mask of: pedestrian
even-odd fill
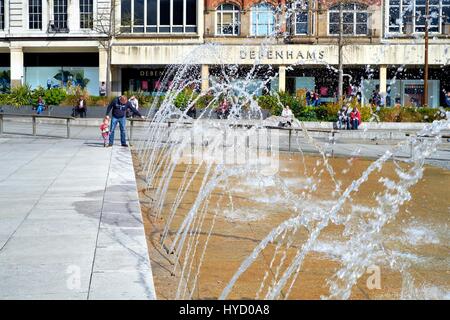
[[[306,90],[305,97],[306,101],[306,105],[309,106],[311,105],[311,93],[307,88]]]
[[[373,90],[372,98],[372,102],[378,109],[381,103],[381,97],[379,92],[377,91],[379,90]]]
[[[224,97],[223,101],[221,102],[219,106],[216,110],[217,115],[219,119],[227,119],[229,115],[230,109],[229,103],[227,97]]]
[[[196,119],[196,110],[195,105],[193,105],[190,107],[189,108],[186,113],[186,115],[194,119]]]
[[[320,105],[320,97],[316,89],[313,93],[313,106],[316,107]]]
[[[386,93],[386,97],[385,106],[387,107],[391,107],[391,86],[388,86],[387,89]]]
[[[139,102],[137,98],[134,95],[130,97],[129,102],[130,102],[132,107],[137,110],[139,111]],[[132,110],[127,110],[127,116],[128,118],[132,116],[134,114],[130,111]]]
[[[52,83],[51,79],[49,78],[48,77],[47,84],[47,88],[48,90],[51,89]]]
[[[109,140],[109,147],[113,146],[114,140],[115,129],[118,123],[120,128],[120,135],[121,145],[124,147],[128,147],[126,140],[126,111],[129,109],[143,119],[146,118],[140,114],[140,112],[133,107],[126,96],[122,95],[122,96],[117,97],[108,105],[107,110],[105,116],[108,116],[111,111],[112,113]]]
[[[109,116],[105,116],[101,125],[100,126],[101,133],[104,143],[104,147],[106,147],[109,142],[109,136],[110,118]]]
[[[347,108],[346,106],[342,106],[342,107],[338,112],[338,128],[341,129],[348,129],[349,125],[348,121]]]
[[[80,115],[80,118],[85,118],[87,113],[87,109],[86,100],[84,96],[81,96],[77,101],[77,105],[75,106],[76,112],[77,113]]]
[[[448,108],[450,108],[450,91],[448,92],[447,93],[445,97],[445,101],[447,109]]]
[[[293,118],[293,114],[291,110],[288,105],[284,106],[284,107],[281,115],[283,119],[280,123],[280,126],[284,127],[288,126],[291,127],[292,125]]]
[[[361,124],[361,115],[357,107],[354,107],[351,113],[350,112],[350,117],[352,130],[357,130],[359,125]]]
[[[99,88],[99,95],[102,96],[106,96],[106,86],[105,82],[102,82]]]
[[[38,97],[36,113],[39,115],[40,114],[44,111],[45,107],[45,102],[41,96]]]

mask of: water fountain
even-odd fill
[[[196,59],[200,55],[211,55],[221,59],[221,45],[207,44],[197,48],[186,57],[184,65],[167,68],[161,87],[169,87],[161,103],[155,100],[152,107],[155,112],[145,131],[145,138],[136,145],[147,185],[147,192],[152,200],[150,207],[154,219],[164,219],[165,227],[161,234],[160,244],[173,259],[173,273],[179,274],[180,280],[175,298],[180,299],[194,297],[211,237],[218,225],[230,220],[243,221],[260,219],[268,209],[264,202],[252,207],[252,200],[242,196],[246,191],[245,179],[252,178],[251,191],[270,197],[272,190],[277,190],[275,201],[286,213],[267,235],[255,243],[250,254],[239,261],[239,266],[221,287],[220,299],[230,298],[236,285],[246,272],[255,272],[254,264],[267,261],[260,271],[252,298],[277,299],[289,299],[298,283],[302,281],[302,267],[313,252],[319,252],[324,243],[322,238],[334,233],[333,241],[339,242],[339,262],[326,280],[328,293],[320,296],[326,299],[348,299],[361,278],[371,266],[383,266],[402,275],[402,290],[400,298],[416,298],[420,295],[410,271],[410,261],[394,246],[390,245],[391,237],[386,231],[398,218],[400,209],[411,200],[411,189],[423,178],[425,161],[437,148],[441,142],[441,131],[450,129],[450,121],[437,121],[425,127],[416,137],[412,137],[393,146],[359,172],[353,180],[344,182],[334,166],[329,152],[333,146],[331,142],[316,137],[308,131],[302,122],[295,121],[293,132],[273,129],[274,123],[265,119],[254,95],[276,77],[276,73],[261,82],[260,86],[249,90],[260,66],[257,58],[243,79],[238,77],[237,66],[221,65],[216,75],[210,79],[211,87],[209,93],[196,93],[202,84]],[[222,99],[227,99],[231,105],[229,117],[219,122],[208,118]],[[302,181],[293,188],[283,174],[285,161],[295,161],[299,169],[296,175]],[[176,107],[176,98],[187,88],[192,89],[183,110]],[[189,108],[203,100],[205,106],[196,120],[187,115]],[[278,24],[274,33],[263,41],[260,48],[261,53],[280,35]],[[369,183],[372,190],[371,201],[362,200],[362,191]],[[348,157],[344,175],[353,167],[358,152],[355,147],[355,156]],[[277,12],[292,16],[294,9],[279,7]],[[411,157],[401,159],[395,155],[411,149]],[[305,145],[317,155],[313,158],[305,154]],[[289,132],[289,153],[282,152]],[[448,297],[448,292],[443,291],[437,297]],[[388,162],[392,169],[385,174]],[[319,201],[326,196],[327,201]]]

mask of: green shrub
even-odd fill
[[[90,106],[102,106],[104,107],[108,105],[115,97],[113,96],[90,96],[87,100],[87,105]]]
[[[295,117],[299,117],[302,113],[302,109],[305,105],[306,104],[301,104],[297,97],[285,92],[281,92],[280,91],[279,96],[280,101],[283,106],[289,106],[289,107],[292,111]]]
[[[264,96],[259,96],[257,99],[258,104],[260,108],[268,111],[273,115],[280,116],[283,108],[280,101],[276,95],[262,95]]]
[[[75,106],[75,105],[77,101],[78,97],[72,94],[67,94],[65,98],[60,104],[62,106]]]
[[[362,122],[366,122],[370,120],[373,116],[375,112],[376,115],[376,113],[371,105],[365,105],[358,107],[358,108],[361,114],[361,120]]]
[[[204,109],[209,106],[209,107],[213,107],[214,106],[210,106],[211,101],[215,98],[210,94],[204,94],[199,97],[196,103],[196,107],[199,109]]]
[[[65,89],[61,88],[57,88],[45,89],[40,86],[38,87],[32,91],[32,104],[37,106],[37,102],[40,95],[44,100],[46,105],[59,105],[66,97],[66,93]]]
[[[325,105],[321,105],[317,107],[314,109],[316,116],[317,120],[322,121],[335,121],[337,116],[330,113],[329,110],[329,106]]]
[[[140,90],[136,91],[127,91],[123,94],[129,98],[132,96],[134,96],[138,99],[139,105],[140,107],[149,106],[152,102],[153,101],[153,97],[152,96],[145,93],[145,92]]]
[[[391,108],[385,107],[386,108],[381,108],[378,114],[380,118],[380,121],[385,122],[399,122],[401,118],[400,117],[401,106],[396,106]]]
[[[8,96],[6,100],[6,104],[9,105],[16,107],[16,108],[27,105],[30,105],[32,101],[32,93],[30,85],[26,84],[18,86],[16,86],[11,88],[10,94]]]
[[[175,106],[181,110],[185,110],[186,107],[195,99],[197,95],[193,90],[189,88],[185,88],[185,89],[178,93],[173,102]]]
[[[439,109],[433,108],[427,108],[423,107],[425,108],[418,108],[418,112],[421,116],[421,121],[424,122],[432,122],[435,120],[440,120],[445,118],[445,114],[442,113]]]
[[[0,106],[3,105],[7,104],[7,100],[9,96],[9,94],[0,94]]]
[[[31,96],[32,100],[31,104],[34,106],[37,105],[37,102],[40,95],[45,101],[48,105],[48,103],[45,98],[45,93],[46,89],[45,89],[41,86],[39,86],[33,90],[32,91]]]
[[[418,108],[414,107],[402,107],[399,112],[398,121],[403,122],[422,122],[423,118],[424,118],[422,114],[418,111]]]
[[[305,106],[307,107],[300,108],[300,110],[296,113],[293,114],[297,117],[296,118],[302,121],[318,121],[315,108],[317,107],[309,106]]]
[[[443,115],[439,109],[426,107],[420,107],[406,106],[402,107],[400,106],[380,108],[382,109],[379,112],[380,121],[387,122],[433,122],[434,120],[438,120],[443,119]]]

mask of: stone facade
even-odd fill
[[[189,63],[203,64],[202,75],[207,74],[208,66],[220,63],[239,64],[251,64],[260,54],[259,44],[263,42],[270,48],[261,58],[260,63],[284,67],[288,65],[299,63],[309,65],[337,64],[338,36],[329,34],[329,8],[338,3],[338,0],[316,0],[309,13],[310,17],[307,34],[287,34],[289,28],[283,14],[279,14],[281,30],[277,36],[270,39],[260,36],[251,36],[252,7],[259,0],[206,0],[197,2],[197,31],[189,33],[131,33],[117,32],[113,40],[112,61],[111,71],[115,94],[121,92],[122,68],[137,66],[162,66],[185,62],[182,58],[196,51],[199,44],[208,43],[221,43],[220,54],[208,53],[209,49],[203,49],[201,54]],[[52,8],[55,0],[42,0],[42,29],[32,31],[28,26],[28,0],[10,0],[5,2],[4,28],[0,32],[0,57],[8,57],[9,61],[0,63],[0,68],[9,65],[11,72],[11,85],[16,85],[27,81],[24,69],[25,56],[33,53],[98,52],[98,83],[106,80],[107,53],[99,40],[107,38],[96,26],[100,21],[113,24],[114,30],[119,30],[121,9],[120,0],[93,0],[94,16],[94,29],[80,29],[79,0],[68,0],[68,30],[64,32],[54,32],[49,29],[53,18]],[[389,65],[406,65],[418,68],[423,64],[423,36],[415,34],[389,36],[386,31],[386,0],[359,0],[355,2],[366,5],[368,14],[367,33],[363,35],[344,36],[343,62],[347,66],[360,66],[369,65],[382,69]],[[216,36],[217,17],[216,8],[223,3],[235,4],[240,10],[240,31],[238,35]],[[435,34],[430,38],[429,65],[440,66],[449,63],[450,56],[449,52],[450,42],[449,29],[447,24],[439,34]],[[267,0],[271,4],[276,6],[285,4],[285,0]],[[382,84],[387,80],[380,79]],[[379,73],[385,76],[386,72]]]

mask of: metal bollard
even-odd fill
[[[66,120],[66,124],[67,128],[66,127],[67,131],[67,139],[70,139],[70,120],[68,117]]]
[[[33,136],[36,136],[36,116],[32,116],[32,132]]]

